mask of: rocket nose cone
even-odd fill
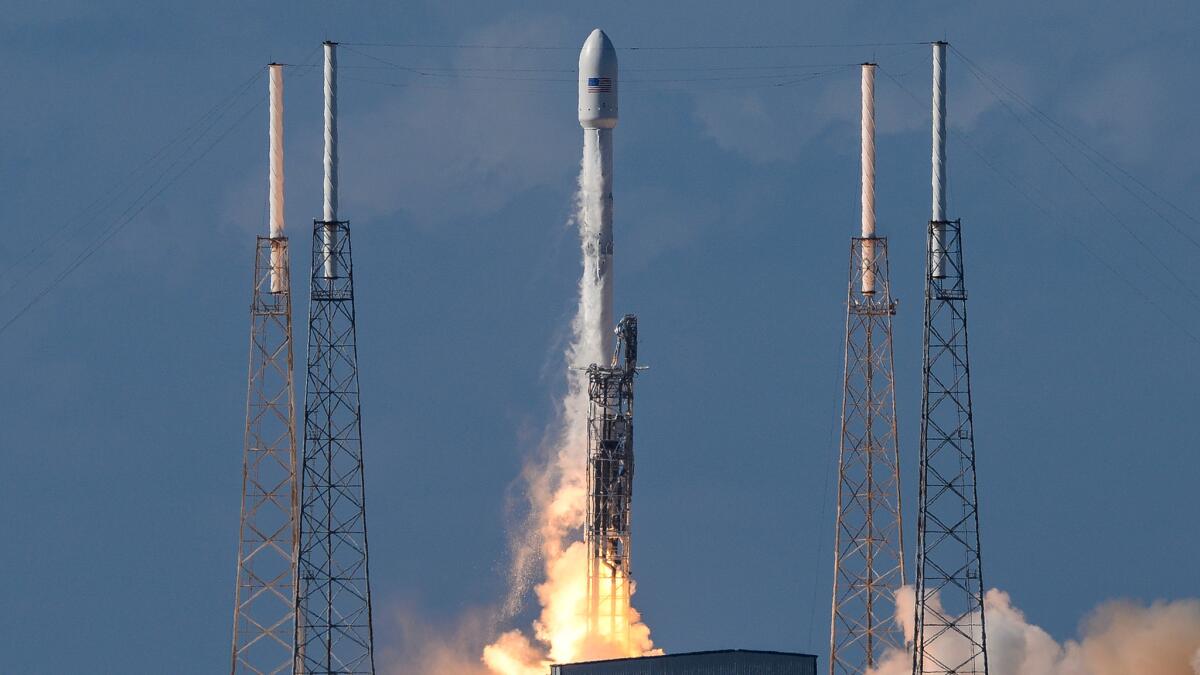
[[[590,33],[583,46],[584,50],[595,49],[601,49],[614,50],[613,45],[609,38],[603,30],[596,28]]]
[[[606,34],[601,29],[594,29],[584,43],[579,59],[579,122],[585,128],[614,128],[617,121],[618,74],[616,50]]]
[[[593,30],[582,46],[580,57],[580,64],[581,70],[595,70],[616,71],[616,50],[608,36],[600,28]]]

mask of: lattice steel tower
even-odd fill
[[[986,674],[988,670],[985,627],[966,316],[967,295],[965,290],[960,220],[947,220],[945,194],[945,42],[933,43],[932,217],[928,229],[924,322],[920,484],[914,661],[914,674]]]
[[[886,648],[903,648],[904,636],[895,619],[895,593],[905,582],[893,363],[892,320],[897,305],[890,293],[887,238],[875,235],[874,64],[862,64],[861,169],[862,237],[852,238],[847,303],[844,387],[842,411],[829,673],[859,675],[877,665]]]
[[[630,522],[634,467],[633,424],[634,382],[637,372],[637,317],[631,314],[624,316],[615,329],[617,341],[612,360],[608,367],[592,364],[587,371],[589,386],[589,404],[587,428],[588,465],[587,484],[588,495],[585,536],[588,553],[588,633],[624,644],[629,642],[630,572]]]
[[[292,666],[297,511],[295,419],[295,398],[293,384],[293,352],[288,242],[284,234],[283,115],[282,66],[269,65],[269,204],[270,236],[257,238],[251,310],[250,348],[243,472],[243,486],[234,615],[231,673],[275,674],[289,672]]]
[[[374,674],[374,666],[365,505],[351,241],[348,223],[337,219],[336,44],[324,44],[325,103],[324,218],[314,222],[303,452],[298,588],[296,603],[295,672],[307,675]]]

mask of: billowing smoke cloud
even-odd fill
[[[586,447],[587,375],[577,368],[606,361],[607,355],[603,353],[604,335],[613,327],[602,325],[602,298],[597,241],[601,192],[599,147],[593,143],[586,143],[581,168],[575,220],[580,230],[584,266],[579,286],[579,304],[572,325],[574,339],[564,355],[568,369],[568,387],[560,408],[557,430],[551,437],[547,453],[539,462],[527,465],[524,475],[531,510],[524,536],[514,542],[510,592],[505,610],[516,611],[533,578],[540,576],[545,580],[534,588],[542,610],[533,627],[533,640],[517,629],[506,633],[484,649],[483,660],[494,672],[503,675],[545,675],[551,663],[644,655],[653,649],[648,629],[632,606],[625,609],[631,629],[628,644],[587,635],[587,551],[581,535],[586,503]]]
[[[1200,598],[1156,603],[1147,606],[1128,601],[1112,601],[1099,606],[1083,622],[1080,639],[1059,643],[1041,628],[1028,622],[1021,611],[1013,606],[1007,593],[993,588],[985,596],[989,666],[990,675],[1200,675]],[[903,651],[894,650],[886,654],[881,664],[871,675],[912,675],[912,656]],[[907,585],[897,595],[897,619],[905,630],[906,640],[911,643],[914,626],[914,591]],[[948,633],[938,640],[943,656],[965,650]]]
[[[491,675],[489,671],[478,659],[479,650],[494,636],[495,614],[488,609],[478,608],[465,611],[451,624],[435,624],[425,613],[410,607],[398,607],[390,612],[397,633],[384,635],[385,639],[381,640],[377,621],[376,645],[385,645],[376,653],[380,675],[442,674],[467,675]]]

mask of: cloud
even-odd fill
[[[803,152],[805,145],[823,134],[836,122],[857,119],[857,78],[847,68],[827,79],[768,89],[711,91],[695,98],[695,114],[701,124],[703,133],[721,148],[744,156],[753,161],[762,163],[793,160]]]
[[[860,72],[856,65],[827,73],[820,78],[783,87],[709,92],[695,98],[695,114],[701,123],[704,134],[722,148],[760,163],[796,160],[813,141],[822,140],[844,147],[846,152],[856,154],[860,108]],[[876,128],[879,135],[906,133],[930,126],[929,96],[931,75],[929,66],[910,68],[902,73],[893,73],[885,62],[877,76],[876,91]],[[975,127],[983,114],[999,103],[979,80],[964,73],[953,74],[948,97],[948,123],[955,128],[966,132]],[[989,68],[1022,95],[1028,90],[1022,69],[1002,64]]]
[[[1080,639],[1058,643],[1043,629],[1028,622],[1022,611],[1013,605],[1009,594],[993,588],[985,596],[989,672],[993,675],[1128,675],[1132,674],[1177,675],[1200,675],[1200,599],[1187,599],[1170,602],[1160,601],[1147,605],[1125,600],[1107,602],[1093,611],[1083,623]],[[870,675],[909,675],[912,667],[912,656],[904,650],[892,650],[884,656],[880,665]],[[910,586],[897,593],[896,618],[903,625],[907,641],[911,643],[913,634],[913,594]],[[953,633],[947,633],[935,644],[941,660],[956,663],[963,659],[954,655],[968,653]],[[934,611],[941,611],[935,600]]]
[[[354,207],[356,217],[365,218],[404,212],[419,226],[432,227],[460,218],[496,213],[522,192],[541,185],[570,185],[564,181],[575,165],[573,154],[562,150],[577,145],[573,74],[519,71],[530,68],[529,55],[515,50],[464,50],[448,65],[456,71],[417,68],[428,75],[392,70],[362,54],[407,66],[407,54],[363,47],[343,55],[343,62],[382,67],[374,70],[343,70],[344,87],[381,87],[361,80],[399,83],[377,106],[360,112],[343,106],[343,202]],[[461,42],[475,44],[547,44],[561,41],[562,21],[547,17],[507,19],[462,38]]]
[[[1163,147],[1160,132],[1169,121],[1172,108],[1167,98],[1166,85],[1159,70],[1140,60],[1128,60],[1098,71],[1095,76],[1085,80],[1070,92],[1064,104],[1069,115],[1081,121],[1087,130],[1086,136],[1097,141],[1100,146],[1116,152],[1122,160],[1144,162],[1157,147]]]
[[[456,675],[488,675],[489,671],[484,666],[479,656],[482,647],[494,633],[494,618],[484,610],[464,611],[454,626],[435,626],[417,612],[402,608],[394,611],[393,618],[399,631],[393,636],[381,635],[383,645],[378,654],[381,674],[400,675],[410,673],[452,673]]]

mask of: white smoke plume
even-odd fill
[[[610,355],[604,354],[605,334],[613,328],[602,324],[602,298],[597,241],[601,203],[601,159],[597,144],[585,143],[574,219],[580,230],[583,270],[579,284],[579,303],[572,325],[573,339],[565,354],[568,384],[546,455],[526,467],[523,476],[530,505],[530,516],[523,536],[514,541],[510,593],[504,609],[513,614],[527,591],[531,578],[544,578],[534,589],[542,611],[533,625],[533,640],[519,630],[508,631],[483,650],[483,662],[498,675],[546,675],[551,663],[637,656],[653,651],[648,629],[632,606],[627,609],[631,635],[628,645],[587,636],[587,551],[580,532],[586,515],[586,445],[587,375],[578,368],[606,361]]]
[[[464,611],[451,622],[438,622],[416,608],[401,606],[389,611],[395,631],[382,640],[377,628],[375,645],[383,645],[376,653],[380,675],[444,674],[451,675],[491,675],[489,670],[479,661],[478,653],[494,634],[495,615],[487,608],[475,608]]]
[[[1200,599],[1155,602],[1147,606],[1129,601],[1112,601],[1099,606],[1083,621],[1080,638],[1059,643],[1041,628],[1028,622],[1022,611],[1013,606],[1009,594],[994,588],[986,593],[984,600],[990,675],[1200,675]],[[903,650],[893,650],[885,655],[879,667],[870,671],[870,675],[912,675],[912,656]],[[896,617],[904,629],[907,641],[911,644],[914,627],[914,590],[907,585],[897,594]],[[964,650],[947,633],[939,641],[944,654]]]

